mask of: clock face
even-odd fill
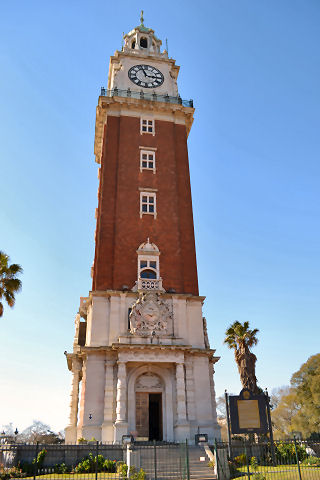
[[[129,79],[135,84],[144,88],[154,88],[158,87],[162,85],[164,81],[164,77],[162,73],[156,68],[149,65],[135,65],[129,69],[128,74]]]

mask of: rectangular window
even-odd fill
[[[140,150],[140,171],[145,170],[152,170],[154,174],[156,170],[155,159],[155,151],[149,150]]]
[[[155,135],[155,124],[153,119],[151,119],[141,118],[140,127],[140,132],[141,134],[145,133],[149,133],[150,134]]]
[[[140,218],[141,218],[143,214],[150,214],[154,216],[155,219],[156,217],[156,195],[155,193],[145,192],[140,192]]]

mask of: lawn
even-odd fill
[[[281,466],[271,467],[273,466],[258,467],[257,472],[263,475],[266,480],[299,480],[299,475],[298,471],[297,466],[293,465],[279,465]],[[320,480],[320,468],[304,466],[300,466],[302,480]],[[240,476],[235,478],[234,480],[247,480],[247,467],[242,467],[237,470],[243,474]],[[250,466],[250,480],[254,479],[254,472]]]
[[[49,479],[54,480],[66,480],[70,479],[75,480],[95,480],[95,473],[84,473],[82,474],[78,473],[72,474],[74,473],[59,474],[53,473],[50,474],[37,475],[36,479],[37,478],[45,480]],[[98,474],[98,479],[102,480],[106,479],[113,480],[120,480],[124,478],[118,473],[112,473],[102,472]],[[33,480],[34,476],[24,477],[24,480]]]

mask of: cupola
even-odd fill
[[[161,40],[156,37],[153,30],[144,26],[143,10],[141,12],[140,21],[140,25],[136,27],[127,34],[124,35],[124,44],[123,51],[128,53],[129,52],[139,54],[143,53],[147,55],[167,55],[166,51],[161,54],[160,48],[162,44]]]

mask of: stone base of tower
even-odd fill
[[[65,429],[65,443],[68,444],[76,444],[77,442],[77,426],[67,426]]]
[[[67,356],[68,364],[74,375],[72,385],[72,396],[70,418],[78,420],[78,428],[68,426],[66,430],[66,442],[73,443],[81,437],[106,442],[122,442],[123,435],[131,435],[137,440],[176,441],[181,442],[187,439],[193,444],[197,433],[207,434],[210,442],[220,438],[220,431],[217,422],[213,371],[213,365],[218,359],[208,345],[202,313],[203,297],[170,295],[159,293],[145,294],[142,300],[136,292],[110,292],[105,295],[92,296],[87,318],[90,330],[86,344]],[[141,316],[145,305],[147,315],[151,308],[159,308],[164,328],[155,335],[144,335],[128,332],[128,308],[133,309],[138,297]],[[75,368],[81,360],[81,374]],[[77,382],[82,384],[79,389]]]
[[[107,443],[114,441],[114,436],[115,438],[114,431],[115,429],[112,421],[108,422],[104,422],[102,425],[101,430],[101,441]]]
[[[122,439],[124,435],[128,435],[128,423],[126,422],[115,422],[114,427],[114,433],[113,440],[115,443],[122,442]]]
[[[180,442],[184,442],[187,438],[189,441],[192,440],[190,436],[190,425],[187,423],[183,424],[181,424],[175,425],[174,430],[174,435],[175,441]]]

